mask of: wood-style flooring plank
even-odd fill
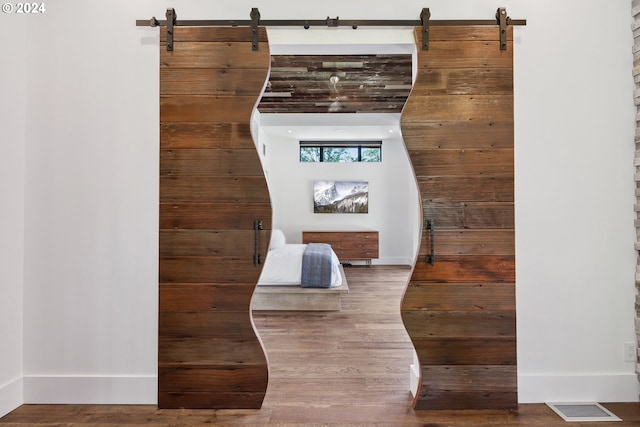
[[[285,402],[280,405],[258,410],[162,410],[150,405],[25,405],[0,419],[2,427],[107,427],[144,425],[151,427],[186,427],[207,425],[224,426],[237,426],[246,425],[255,427],[270,426],[288,427],[313,426],[340,427],[425,427],[566,427],[567,423],[543,404],[521,404],[516,411],[482,410],[465,410],[415,411],[404,405],[361,404],[357,406],[345,405],[299,407],[294,404],[289,405]],[[637,427],[640,423],[640,403],[608,403],[603,405],[624,420],[615,423],[615,427]],[[575,422],[570,425],[577,427],[595,426],[601,424]]]

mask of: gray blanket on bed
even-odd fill
[[[329,288],[331,284],[332,261],[331,248],[330,244],[320,243],[309,243],[305,249],[302,260],[301,287],[310,287]]]

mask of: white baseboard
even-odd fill
[[[400,257],[383,257],[385,258],[373,259],[372,262],[373,265],[401,265],[412,266],[414,261],[408,258]]]
[[[17,408],[23,404],[23,378],[18,378],[8,383],[0,386],[0,418]]]
[[[518,375],[518,403],[570,402],[639,402],[640,387],[637,375],[633,373],[604,373],[600,375],[536,375],[522,374]]]
[[[157,376],[26,376],[0,387],[0,418],[23,404],[157,404]],[[623,374],[581,375],[562,376],[522,374],[518,376],[518,403],[541,403],[553,401],[576,402],[580,401],[599,402],[639,402],[640,390],[637,374]],[[411,375],[417,377],[414,372],[410,369]]]
[[[157,376],[152,376],[24,376],[24,403],[31,404],[157,404]]]

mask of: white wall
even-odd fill
[[[266,146],[265,160],[273,209],[273,226],[284,231],[288,243],[302,243],[302,231],[373,230],[379,231],[379,259],[372,260],[374,264],[411,265],[415,257],[416,243],[414,237],[419,229],[419,210],[417,190],[399,128],[399,115],[376,115],[339,115],[335,117],[328,116],[321,121],[332,123],[323,125],[262,126],[259,141],[260,146]],[[299,140],[355,140],[382,140],[382,163],[300,163],[299,158]],[[369,209],[367,214],[314,214],[313,209],[313,181],[367,181],[369,185]],[[291,123],[309,120],[294,115]],[[366,126],[357,124],[365,122],[379,124]],[[381,126],[386,121],[388,126]]]
[[[3,16],[3,39],[16,45],[3,51],[3,65],[26,56],[28,70],[10,69],[12,80],[3,84],[16,99],[26,87],[26,112],[10,124],[11,150],[19,161],[24,151],[25,166],[2,159],[3,168],[25,173],[24,212],[24,401],[29,402],[155,402],[157,300],[158,70],[157,29],[134,27],[135,19],[163,18],[166,6],[151,1],[90,3],[79,0],[49,2],[44,16]],[[635,251],[633,158],[634,117],[630,17],[630,2],[526,0],[463,0],[456,2],[434,0],[429,3],[433,19],[491,19],[499,6],[505,6],[511,17],[528,19],[527,27],[515,29],[516,157],[516,228],[519,373],[519,399],[524,402],[550,400],[638,400],[638,388],[633,364],[622,361],[622,342],[634,340]],[[305,3],[265,0],[259,5],[263,19],[338,16],[346,18],[415,19],[424,5],[414,0],[373,1],[366,7],[338,0]],[[218,4],[203,0],[174,0],[169,6],[176,8],[179,19],[244,19],[256,3],[243,0]],[[20,177],[15,188],[2,189],[14,205],[7,214],[17,223],[2,244],[3,262],[20,261],[11,248],[21,246]],[[9,362],[8,372],[0,371],[0,387],[20,372],[20,351],[2,353],[0,367]],[[20,297],[21,268],[13,266],[1,291],[14,300]],[[22,38],[6,35],[6,22],[18,18],[28,23]],[[2,331],[2,346],[20,347],[20,334]],[[11,308],[18,324],[20,310],[2,299],[0,309]],[[23,150],[20,121],[26,119]]]
[[[638,399],[638,383],[634,373],[635,364],[623,360],[623,342],[634,342],[634,262],[634,182],[633,178],[634,122],[630,2],[571,1],[567,2],[540,2],[526,10],[527,28],[517,32],[518,44],[515,49],[516,149],[516,222],[518,349],[521,401],[593,399],[598,400]],[[564,26],[561,38],[554,38],[553,34],[559,26]]]
[[[157,293],[158,81],[157,38],[152,31],[138,30],[134,18],[147,15],[154,7],[123,2],[100,5],[77,1],[47,3],[46,14],[28,18],[28,43],[27,102],[25,219],[24,402],[91,402],[152,403],[156,402]]]
[[[0,136],[2,152],[0,156],[0,197],[2,204],[0,211],[0,382],[0,416],[12,410],[23,402],[23,285],[24,221],[25,131],[26,81],[23,77],[26,71],[26,50],[20,43],[3,43],[3,56],[9,60],[3,62],[0,83]],[[26,34],[26,22],[18,17],[10,17],[2,20],[0,27],[0,40],[22,40]]]

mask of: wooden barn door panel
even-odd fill
[[[166,28],[161,29],[160,58],[160,120],[159,295],[158,404],[162,408],[260,408],[266,392],[268,377],[267,359],[253,326],[249,304],[262,267],[254,264],[255,237],[254,220],[261,220],[264,231],[259,231],[259,253],[265,259],[272,214],[268,189],[250,131],[251,114],[268,76],[270,58],[265,28],[261,28],[259,50],[252,51],[251,28],[175,27],[174,32],[174,51],[167,51],[165,45]]]
[[[429,51],[420,50],[422,29],[415,29],[418,49],[418,71],[413,90],[403,110],[401,124],[403,136],[418,184],[424,220],[432,220],[434,226],[433,239],[434,264],[427,262],[427,256],[432,252],[430,230],[423,230],[417,262],[404,296],[401,309],[403,321],[416,349],[421,367],[420,389],[415,401],[415,409],[501,409],[517,407],[516,359],[513,112],[512,27],[508,28],[507,50],[500,50],[498,26],[431,27]]]

